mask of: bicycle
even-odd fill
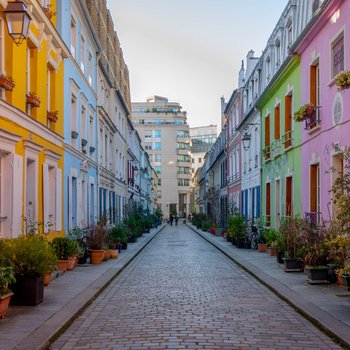
[[[256,225],[252,225],[250,228],[251,233],[250,236],[250,241],[251,247],[252,249],[256,249],[258,248],[258,244],[261,243],[262,239],[261,231]]]

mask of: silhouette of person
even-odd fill
[[[172,214],[170,217],[170,222],[171,226],[172,226],[174,218]]]
[[[175,224],[177,227],[178,221],[178,217],[176,214],[175,219]]]

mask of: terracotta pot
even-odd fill
[[[68,266],[69,262],[68,260],[58,260],[57,265],[57,266],[59,270],[64,272],[67,271]]]
[[[40,107],[40,99],[34,96],[30,95],[28,95],[27,98],[27,104],[31,105],[33,107]]]
[[[341,275],[337,272],[336,271],[337,282],[339,286],[343,286],[343,280]]]
[[[106,261],[110,259],[110,251],[108,250],[104,250],[104,256],[103,261]]]
[[[272,256],[276,256],[276,248],[274,247],[270,247],[269,250],[269,255]]]
[[[103,261],[104,255],[104,250],[90,250],[90,263],[93,264],[99,264]]]
[[[67,269],[69,270],[73,270],[75,268],[76,258],[77,257],[71,256],[73,257],[69,257],[68,260],[68,265]]]
[[[48,286],[51,280],[51,272],[52,271],[48,272],[43,276],[43,282],[44,286]]]
[[[109,249],[110,254],[110,258],[113,259],[117,259],[118,257],[118,249]]]
[[[258,244],[258,252],[262,253],[267,251],[267,244],[263,243],[259,243],[261,244]]]
[[[10,300],[13,294],[14,293],[10,292],[8,294],[1,296],[0,297],[0,319],[2,319],[6,314],[9,306]]]
[[[15,86],[14,82],[12,81],[8,78],[4,76],[0,76],[0,87],[3,88],[8,91],[13,91],[13,89]]]

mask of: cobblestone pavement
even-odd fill
[[[181,224],[177,226],[168,226],[134,262],[103,292],[51,347],[52,350],[61,349],[130,349],[134,350],[149,349],[284,349],[341,349],[333,341],[297,313],[279,298],[185,226]]]

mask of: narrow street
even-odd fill
[[[181,223],[177,226],[167,226],[152,242],[67,330],[51,347],[52,350],[65,349],[212,349],[339,349],[339,346],[261,284],[188,228]]]

